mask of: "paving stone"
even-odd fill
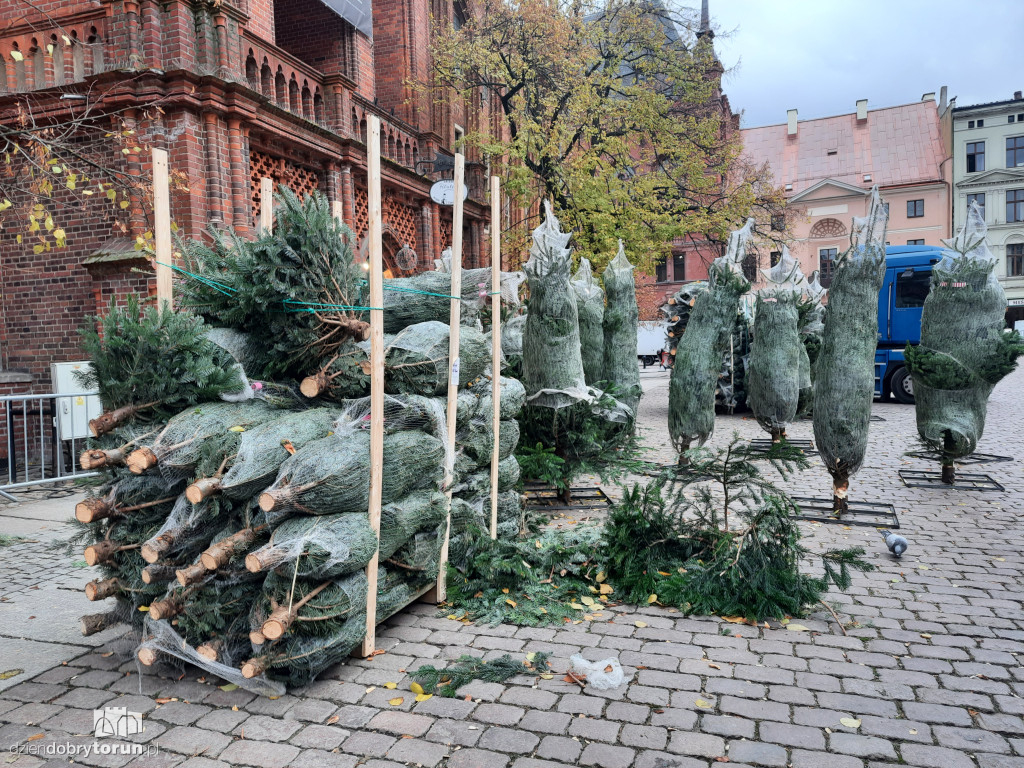
[[[783,721],[788,721],[790,717],[790,709],[788,705],[776,702],[756,701],[729,696],[724,696],[719,702],[718,707],[721,712],[759,720],[763,719]]]
[[[702,756],[711,758],[725,755],[725,741],[720,737],[706,734],[680,731],[676,731],[671,734],[668,751],[679,754],[695,756]]]
[[[667,708],[669,709],[652,710],[651,721],[651,725],[667,727],[672,729],[685,730],[693,730],[697,721],[697,713],[691,710],[674,708]]]
[[[370,729],[384,731],[399,735],[423,736],[434,722],[434,718],[400,711],[385,711],[379,713],[370,720],[366,727]]]
[[[55,705],[39,703],[30,703],[18,705],[18,702],[10,702],[15,708],[0,717],[0,720],[22,725],[37,725],[55,716],[65,709]]]
[[[962,752],[940,747],[916,744],[902,744],[900,751],[901,759],[907,764],[914,766],[920,766],[924,768],[975,768],[975,763],[969,755]]]
[[[470,748],[472,749],[463,749],[452,753],[448,760],[447,768],[505,768],[510,761],[509,756],[494,752]]]
[[[290,739],[290,743],[302,748],[313,748],[325,750],[331,750],[340,746],[350,735],[350,731],[331,725],[314,724],[305,726]]]
[[[573,718],[568,713],[528,711],[518,725],[521,729],[543,733],[558,734],[564,734]]]
[[[60,706],[87,709],[99,709],[116,697],[116,692],[87,688],[73,688],[63,695],[54,699],[52,703]]]
[[[439,719],[432,725],[425,738],[431,741],[448,745],[473,746],[478,742],[486,727],[470,721],[447,719]]]
[[[558,703],[557,707],[559,711],[574,714],[584,714],[588,716],[600,716],[604,708],[605,703],[602,699],[578,694],[569,694],[562,697]]]
[[[1009,743],[1001,736],[976,728],[961,728],[946,726],[934,726],[933,732],[940,746],[956,749],[969,752],[980,751],[1006,754],[1010,752]]]
[[[451,750],[446,746],[418,739],[399,739],[387,753],[387,758],[403,763],[410,763],[425,766],[432,768],[442,763],[448,755]]]
[[[289,764],[289,768],[353,768],[359,763],[355,756],[326,751],[321,749],[306,749]]]
[[[777,745],[754,741],[730,741],[728,755],[730,763],[744,763],[760,766],[769,766],[773,768],[784,768],[787,764],[787,754],[785,749]]]
[[[560,736],[545,736],[537,749],[537,756],[541,758],[558,761],[562,763],[574,763],[582,751],[582,746],[578,740]]]
[[[778,744],[810,750],[825,750],[825,734],[817,728],[784,723],[765,722],[760,723],[758,735],[761,740]]]
[[[387,734],[358,731],[350,736],[342,745],[342,750],[346,753],[374,757],[383,757],[395,742],[395,738]]]
[[[617,720],[634,723],[645,723],[651,714],[651,708],[648,706],[638,705],[620,701],[610,702],[605,712],[605,718],[612,720]]]
[[[792,768],[863,768],[863,760],[857,757],[840,755],[822,752],[817,752],[795,749],[791,753],[791,762]]]
[[[961,708],[924,703],[912,702],[905,702],[902,707],[907,718],[923,722],[954,725],[970,726],[972,722],[971,716],[966,710]]]
[[[664,749],[668,739],[668,733],[665,728],[654,726],[647,726],[635,724],[627,724],[622,729],[619,736],[619,741],[624,745],[638,748],[658,750]]]
[[[229,733],[249,717],[248,713],[240,710],[236,711],[229,709],[216,709],[203,716],[195,723],[196,727],[224,733]]]
[[[293,745],[243,739],[231,743],[219,756],[225,762],[239,764],[261,768],[285,768],[290,765],[300,753],[299,748]]]
[[[515,726],[525,714],[525,710],[519,707],[502,704],[485,703],[479,705],[473,714],[474,719],[491,724],[507,726]]]
[[[373,716],[377,714],[378,710],[368,707],[353,705],[341,706],[335,713],[338,718],[337,725],[344,728],[360,728],[370,721]]]
[[[461,719],[468,717],[479,704],[473,702],[469,702],[456,698],[449,698],[435,695],[425,701],[416,703],[413,711],[417,714],[438,717]]]
[[[574,736],[588,740],[616,743],[621,724],[620,723],[597,718],[581,718],[577,717],[570,723],[568,732],[570,736]]]
[[[189,725],[195,723],[198,719],[211,711],[209,707],[177,701],[173,701],[159,706],[149,715],[152,719],[177,725]]]
[[[831,751],[859,757],[877,759],[896,759],[896,755],[892,745],[889,741],[880,738],[842,732],[837,732],[829,735],[829,747]]]
[[[558,699],[557,695],[548,691],[523,687],[512,687],[505,691],[500,698],[501,702],[505,704],[517,705],[528,708],[546,710],[553,708]]]
[[[232,741],[230,737],[225,734],[189,726],[179,726],[167,731],[154,741],[161,748],[188,755],[202,755],[210,757],[217,757]]]
[[[490,727],[484,733],[477,744],[480,748],[503,752],[528,753],[532,751],[541,739],[532,733],[519,729],[496,727]]]
[[[579,759],[579,764],[584,766],[593,765],[602,768],[629,768],[633,761],[635,752],[631,749],[606,744],[592,743],[587,745]]]

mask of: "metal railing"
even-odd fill
[[[6,491],[14,489],[65,481],[69,479],[93,476],[98,473],[79,469],[78,456],[87,447],[88,419],[100,411],[99,400],[95,393],[49,394],[12,395],[0,397],[0,445],[6,445],[6,456],[0,465],[6,464],[6,477],[0,472],[0,496],[12,501],[17,500]]]

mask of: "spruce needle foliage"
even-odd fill
[[[460,564],[449,563],[448,603],[453,615],[483,624],[495,625],[505,623],[533,626],[558,625],[581,618],[586,609],[581,599],[592,594],[591,588],[600,569],[597,562],[600,529],[590,526],[577,526],[564,530],[549,529],[539,534],[513,540],[492,539],[482,530],[468,537],[472,542]]]
[[[605,528],[603,553],[609,579],[615,586],[618,598],[643,605],[653,601],[680,607],[685,613],[737,615],[756,621],[802,614],[808,605],[816,603],[831,585],[843,590],[850,586],[850,569],[871,570],[871,564],[861,559],[863,549],[830,550],[822,555],[823,575],[817,578],[801,572],[800,563],[812,555],[800,542],[800,531],[792,515],[797,506],[756,466],[755,459],[765,458],[785,477],[791,470],[808,466],[801,453],[784,442],[765,455],[754,455],[736,434],[727,446],[715,451],[689,450],[687,469],[667,473],[647,485],[630,488],[614,510]]]
[[[425,693],[430,694],[438,693],[444,697],[455,697],[460,688],[475,680],[500,683],[518,675],[532,675],[547,669],[549,653],[537,652],[532,660],[525,663],[514,660],[508,653],[489,662],[469,655],[463,655],[445,669],[438,669],[430,665],[423,666],[412,672],[412,676],[422,687]]]
[[[113,303],[105,316],[88,318],[81,331],[83,350],[92,362],[91,370],[77,374],[83,387],[97,388],[104,409],[111,411],[124,406],[158,403],[135,417],[144,421],[162,421],[187,407],[203,401],[215,400],[222,394],[236,392],[242,388],[243,383],[230,355],[205,337],[206,326],[201,318],[186,312],[161,312],[155,307],[142,308],[134,295],[128,295],[126,307],[120,308]]]

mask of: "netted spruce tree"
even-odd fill
[[[825,297],[828,291],[820,283],[818,270],[814,270],[804,289],[804,297],[798,304],[798,328],[801,344],[799,381],[800,391],[798,409],[798,416],[807,416],[812,412],[814,395],[813,388],[813,374],[821,344],[821,336],[824,329],[823,321],[825,310]],[[783,253],[788,253],[788,249],[784,249]]]
[[[806,356],[798,334],[798,302],[801,297],[805,280],[798,263],[785,248],[778,263],[765,274],[769,284],[758,293],[755,307],[754,336],[751,347],[747,386],[748,402],[759,425],[770,434],[773,443],[786,439],[786,426],[795,419],[798,411],[802,372],[801,353]]]
[[[670,382],[669,399],[669,430],[673,445],[680,456],[680,462],[685,463],[684,453],[695,441],[702,445],[713,432],[715,412],[715,393],[724,354],[728,352],[730,339],[735,323],[740,298],[751,286],[742,273],[741,266],[754,221],[750,218],[742,228],[731,233],[726,254],[714,261],[709,269],[709,289],[697,296],[684,333],[677,346]]]
[[[629,406],[635,413],[641,396],[637,350],[637,333],[639,314],[637,304],[633,265],[627,259],[622,240],[620,240],[617,256],[609,263],[604,272],[604,284],[607,297],[607,305],[604,315],[604,347],[603,380],[613,386],[617,398]]]
[[[955,460],[973,453],[983,433],[989,395],[996,384],[1016,367],[1017,359],[1024,351],[1024,345],[1019,334],[1004,328],[1006,296],[995,274],[995,259],[986,242],[987,229],[981,209],[972,201],[965,224],[947,244],[952,250],[933,268],[930,291],[924,303],[920,346],[907,345],[905,359],[913,380],[918,433],[928,449],[936,454],[942,469],[941,480],[949,485],[955,483]]]
[[[833,509],[838,513],[848,508],[849,480],[861,467],[866,453],[872,400],[874,395],[874,365],[878,317],[878,295],[885,273],[885,235],[888,215],[876,188],[872,190],[867,217],[854,217],[850,248],[838,259],[832,279],[828,304],[826,308],[821,348],[815,369],[813,426],[816,444],[826,468],[833,479]]]
[[[566,246],[572,234],[562,232],[558,221],[545,200],[545,220],[534,232],[529,261],[524,266],[530,293],[529,309],[523,335],[523,382],[528,396],[521,423],[523,448],[517,456],[526,476],[555,483],[564,500],[569,501],[571,480],[580,472],[595,470],[608,461],[632,432],[634,412],[605,393],[587,387],[582,359],[576,294],[570,282],[571,249]]]
[[[572,285],[576,295],[582,359],[586,384],[593,386],[603,379],[604,372],[604,341],[605,295],[600,285],[593,277],[591,265],[588,259],[581,258],[579,267],[572,279]]]

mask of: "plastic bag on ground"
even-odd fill
[[[588,661],[577,653],[570,658],[571,671],[581,678],[585,676],[588,685],[597,690],[609,690],[620,687],[625,681],[624,673],[619,662],[615,657],[593,662]]]

